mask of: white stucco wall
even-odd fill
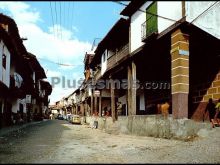
[[[123,104],[127,104],[126,95],[123,96],[118,98],[119,99],[117,100]]]
[[[108,58],[115,54],[115,52],[111,50],[108,50],[108,55],[107,56]]]
[[[146,14],[145,12],[137,11],[131,16],[131,21],[130,28],[131,32],[130,37],[130,43],[131,41],[130,53],[134,51],[140,47],[144,44],[141,40],[141,26],[146,20]],[[139,8],[142,10],[145,11],[148,6],[153,2],[151,1],[149,1],[147,2]]]
[[[2,81],[8,88],[10,84],[10,54],[6,46],[2,40],[0,42],[0,81]],[[2,58],[3,52],[6,56],[6,68],[4,69],[2,65]],[[3,48],[4,45],[4,50]]]
[[[140,98],[140,110],[145,110],[145,99],[144,101],[145,97],[144,99],[144,93],[141,93]]]
[[[219,2],[216,4],[205,13],[199,17],[198,16],[211,6],[211,5],[215,3],[215,1],[203,1],[205,2],[199,1],[187,1],[186,4],[186,19],[188,22],[192,22],[197,16],[198,18],[192,23],[203,30],[219,39],[220,39],[220,4]]]
[[[23,106],[23,113],[26,113],[26,106],[25,99],[16,99],[11,101],[12,103],[12,112],[17,113],[18,110],[19,112],[19,105],[22,104]]]
[[[102,55],[101,60],[101,74],[102,76],[105,72],[107,68],[107,62],[108,52],[106,49]]]
[[[220,2],[219,2],[207,12],[196,20],[196,21],[192,23],[205,31],[220,39]],[[130,46],[130,53],[134,51],[140,47],[144,44],[141,40],[141,24],[145,22],[146,20],[146,13],[140,11],[136,11],[131,17],[131,21],[130,28],[131,28],[130,41],[131,45]],[[172,19],[176,21],[180,20],[182,17],[182,2],[180,1],[157,1],[157,13],[158,15]],[[190,22],[214,3],[216,3],[213,1],[209,1],[205,2],[199,1],[192,2],[194,1],[186,1],[185,7],[186,9],[186,19],[189,23]],[[175,23],[176,22],[172,21],[158,17],[158,32],[160,33],[162,32]],[[144,11],[145,11],[148,6],[153,2],[149,1],[142,5],[140,9]]]
[[[178,21],[179,20],[182,18],[182,2],[180,1],[157,1],[157,14],[164,17]],[[160,33],[166,29],[170,26],[176,22],[172,21],[159,17],[158,18],[158,33]]]
[[[17,113],[17,112],[19,109],[19,103],[18,99],[14,100],[12,102],[12,112]]]

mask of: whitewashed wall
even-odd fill
[[[180,1],[157,1],[157,14],[161,16],[169,18],[177,21],[181,19],[182,17],[182,2]],[[176,22],[172,21],[158,17],[158,32],[160,33],[175,23]]]
[[[210,34],[214,36],[219,39],[220,39],[220,2],[218,2],[218,3],[205,13],[193,22],[193,24]],[[191,22],[197,17],[204,11],[210,7],[211,5],[215,3],[215,1],[203,1],[205,2],[199,1],[200,2],[196,1],[194,2],[192,1],[188,1],[190,2],[186,2],[186,20],[189,22]]]
[[[0,81],[2,81],[8,88],[10,84],[10,55],[11,57],[10,53],[7,48],[3,41],[0,41]],[[2,65],[2,58],[3,52],[6,56],[6,68],[4,69]],[[4,50],[3,48],[4,45]]]
[[[137,11],[131,16],[131,21],[130,28],[131,32],[130,37],[130,53],[134,51],[140,47],[144,44],[141,40],[141,26],[146,20],[146,14],[145,12]],[[145,11],[148,6],[153,2],[151,1],[149,1],[147,2],[139,8],[142,10]]]
[[[145,110],[145,101],[144,92],[142,92],[140,96],[140,110]]]
[[[107,68],[107,62],[108,52],[106,49],[102,55],[101,60],[101,74],[102,76],[105,72]]]
[[[23,106],[23,113],[26,113],[26,106],[25,99],[16,99],[11,101],[12,105],[12,112],[17,113],[18,110],[19,112],[19,105],[22,104]]]
[[[12,112],[17,113],[17,112],[19,109],[19,100],[17,99],[15,100],[13,100],[12,103]]]
[[[107,56],[108,58],[115,54],[115,52],[111,50],[108,50],[108,55]]]
[[[123,104],[127,104],[127,102],[126,95],[123,96],[118,98],[119,99],[117,100]]]

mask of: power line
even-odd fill
[[[58,62],[56,62],[46,59],[37,57],[37,59],[50,62],[51,63],[58,65],[65,66],[84,66],[84,64],[73,65],[69,64],[62,63]]]
[[[66,21],[65,22],[66,16],[66,9],[65,11],[66,5],[65,6],[66,2],[65,1],[63,5],[64,11],[64,21],[63,25],[65,29],[65,25]]]
[[[51,14],[53,27],[53,32],[55,38],[55,33],[54,22],[52,9],[51,2],[50,0],[50,4]]]
[[[73,28],[72,23],[73,25],[73,20],[74,16],[73,18],[74,14],[73,11],[74,13],[74,2],[72,2],[72,11],[71,18],[71,22],[70,26],[72,27],[70,29],[73,33]]]
[[[70,17],[70,6],[71,6],[69,1],[68,10],[68,14],[67,12],[68,17],[67,15],[68,20],[70,20],[69,15]],[[69,22],[70,24],[70,21],[68,21]]]
[[[156,16],[160,18],[175,22],[175,23],[179,22],[177,23],[181,23],[183,22],[179,21],[165,17],[157,14],[155,14],[147,11],[141,10],[139,7],[138,11],[139,11],[149,14],[153,16]],[[111,1],[116,3],[127,7],[128,5],[121,2],[115,1]]]
[[[191,23],[195,21],[196,20],[210,9],[219,2],[217,1],[209,7],[200,14],[189,23]]]
[[[60,5],[60,36],[62,41],[62,29],[61,24],[62,26],[62,21],[61,17],[62,15],[61,6],[61,2],[59,3]]]
[[[58,27],[57,14],[56,6],[56,2],[54,2],[55,4],[55,14],[56,18],[55,16],[57,25],[56,29],[57,33],[57,39],[58,37]]]

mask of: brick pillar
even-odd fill
[[[171,82],[172,102],[172,108],[173,118],[184,118],[184,117],[188,118],[188,104],[189,84],[189,35],[184,33],[179,29],[176,30],[176,31],[171,34]]]

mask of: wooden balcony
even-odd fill
[[[149,18],[148,20],[141,24],[141,40],[142,42],[146,42],[154,38],[158,35],[158,29],[156,20],[152,17],[153,18]]]
[[[101,76],[101,69],[98,69],[94,74],[94,81],[96,82]]]
[[[108,58],[107,65],[107,70],[108,70],[114,67],[116,65],[114,64],[120,63],[122,59],[123,59],[129,55],[129,44],[127,44],[124,46],[118,51],[110,57]]]

